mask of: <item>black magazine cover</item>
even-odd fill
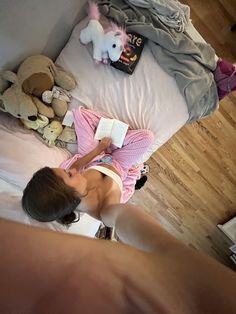
[[[129,36],[129,40],[123,51],[119,60],[115,62],[111,62],[111,66],[113,66],[113,67],[129,74],[133,73],[136,66],[139,61],[146,39],[145,37],[136,33],[130,32],[126,34]]]

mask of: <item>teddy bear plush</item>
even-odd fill
[[[51,90],[55,83],[56,84],[63,89],[68,91],[76,87],[76,82],[72,75],[63,70],[59,67],[55,65],[51,59],[43,55],[37,55],[26,58],[18,68],[17,75],[10,71],[3,72],[0,76],[0,109],[4,111],[8,112],[17,118],[21,118],[30,121],[35,121],[37,118],[37,114],[39,113],[49,118],[53,118],[55,114],[54,108],[45,104],[37,97],[41,97],[43,92],[47,90]],[[53,105],[56,110],[56,114],[63,116],[67,110],[67,102],[59,100],[54,101]],[[9,83],[13,84],[8,88]]]
[[[50,108],[43,103],[38,99],[35,98],[28,95],[23,92],[17,76],[16,74],[10,71],[6,71],[0,74],[0,88],[1,86],[0,93],[0,110],[7,112],[17,118],[24,119],[27,121],[33,121],[37,120],[38,113],[42,114],[50,118],[54,117],[54,113],[52,108]],[[8,83],[13,83],[9,88]]]
[[[62,133],[63,129],[61,122],[54,120],[43,129],[43,133],[42,136],[45,141],[51,146],[51,145],[55,145],[55,141],[61,133]]]
[[[62,122],[57,120],[53,120],[50,122],[48,118],[40,114],[38,114],[37,120],[33,121],[28,121],[21,119],[21,121],[26,128],[35,130],[40,135],[38,139],[43,139],[44,142],[49,146],[57,146],[63,148],[65,148],[67,143],[72,144],[76,144],[77,140],[75,130],[73,127],[69,127],[67,126],[63,127]]]
[[[41,98],[42,93],[47,90],[51,90],[54,85],[56,85],[68,91],[74,89],[76,85],[76,82],[72,75],[61,68],[55,65],[53,61],[49,58],[43,55],[35,55],[27,58],[22,62],[18,69],[17,74],[20,84],[24,92]]]
[[[25,59],[19,67],[17,73],[22,89],[25,93],[30,94],[34,96],[41,97],[44,102],[50,106],[56,116],[60,117],[64,116],[68,108],[67,104],[70,100],[68,92],[67,98],[63,97],[63,92],[65,96],[68,91],[74,89],[76,85],[76,82],[73,76],[69,73],[65,71],[60,67],[55,65],[53,61],[49,58],[43,55],[34,55],[36,56],[31,56]]]
[[[60,87],[56,86],[54,86],[51,91],[47,90],[43,92],[42,96],[42,100],[46,103],[51,105],[55,113],[58,117],[62,117],[66,114],[68,105],[66,104],[69,103],[71,99],[71,95],[64,89]]]
[[[71,74],[66,72],[61,68],[55,65],[51,59],[42,55],[30,56],[20,65],[16,74],[10,71],[6,71],[0,74],[0,110],[7,112],[15,117],[20,119],[27,128],[37,130],[49,145],[54,145],[57,137],[61,135],[60,141],[71,142],[75,137],[73,129],[69,132],[62,133],[63,129],[60,119],[64,116],[67,110],[70,99],[68,91],[72,89],[76,86],[76,82]],[[50,101],[45,101],[42,98],[42,94],[47,91],[49,93],[47,99],[50,98]],[[54,87],[54,84],[59,85]],[[64,99],[62,96],[64,92]],[[53,117],[55,120],[51,121]]]
[[[49,146],[53,146],[55,145],[62,148],[65,148],[67,142],[68,143],[74,144],[77,142],[76,135],[74,128],[69,127],[67,126],[63,128],[63,127],[60,121],[53,120],[52,122],[45,127],[42,131],[42,136],[45,141]]]

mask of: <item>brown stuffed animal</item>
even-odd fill
[[[0,92],[4,92],[0,96],[0,110],[7,112],[17,118],[24,119],[27,121],[33,121],[37,120],[38,113],[42,114],[50,118],[54,118],[54,112],[52,108],[46,105],[38,99],[36,97],[32,97],[23,92],[20,84],[16,74],[10,71],[6,71],[1,74],[0,81],[6,84],[1,84],[2,88],[7,87],[9,82],[13,84],[5,90],[0,90]]]
[[[52,60],[45,56],[41,55],[35,55],[27,58],[18,68],[17,75],[10,71],[6,71],[0,74],[0,110],[7,112],[17,118],[20,118],[22,122],[27,128],[36,130],[41,134],[48,145],[55,145],[56,140],[60,134],[59,143],[76,143],[76,138],[74,129],[69,130],[62,127],[61,122],[57,119],[62,119],[68,108],[68,103],[70,100],[70,95],[67,91],[71,90],[77,85],[72,75],[71,75],[55,65]],[[42,102],[40,98],[45,91],[50,94],[50,101],[45,101],[48,105]],[[50,120],[57,114],[56,120]],[[51,90],[54,85],[53,92]]]
[[[76,85],[76,82],[72,75],[63,70],[59,67],[55,65],[53,61],[49,58],[43,55],[34,55],[36,56],[31,56],[25,59],[20,66],[17,73],[19,80],[19,82],[22,86],[22,88],[25,93],[34,95],[41,98],[42,93],[47,90],[51,90],[54,85],[57,85],[68,91],[74,89]]]
[[[49,90],[56,84],[66,90],[71,90],[77,85],[72,75],[63,70],[55,65],[51,59],[43,55],[37,55],[26,58],[17,71],[17,75],[9,70],[0,74],[0,110],[8,112],[17,118],[25,119],[27,121],[36,121],[38,113],[43,115],[49,118],[53,118],[55,115],[55,110],[62,116],[67,112],[67,103],[55,99],[56,104],[48,105],[44,104],[40,99],[34,96],[41,96],[44,91]],[[10,82],[12,85],[8,88]]]

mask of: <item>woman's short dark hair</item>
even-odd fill
[[[77,216],[74,211],[81,201],[74,189],[66,184],[63,179],[56,175],[52,169],[48,167],[44,167],[36,172],[28,183],[23,193],[22,202],[22,206],[26,213],[36,220],[43,222],[48,222],[56,220],[61,224],[68,225],[75,221]]]

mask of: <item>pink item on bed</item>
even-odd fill
[[[151,131],[142,129],[144,130],[128,130],[122,147],[118,148],[113,145],[111,147],[111,154],[104,152],[94,158],[83,170],[87,169],[90,167],[98,164],[97,160],[102,159],[105,157],[112,155],[112,161],[111,165],[117,170],[121,177],[123,184],[122,198],[121,201],[123,203],[127,202],[133,194],[136,181],[140,178],[140,170],[142,166],[133,167],[152,143],[154,139],[153,133]],[[102,116],[94,111],[88,110],[81,106],[73,111],[74,117],[74,123],[78,141],[78,154],[61,164],[61,167],[67,169],[79,158],[87,154],[95,148],[98,144],[98,140],[93,139],[99,121]]]
[[[223,99],[226,96],[231,92],[235,90],[236,90],[236,68],[234,65],[223,59],[219,59],[217,62],[217,66],[214,72],[214,76],[218,91],[219,100]]]

